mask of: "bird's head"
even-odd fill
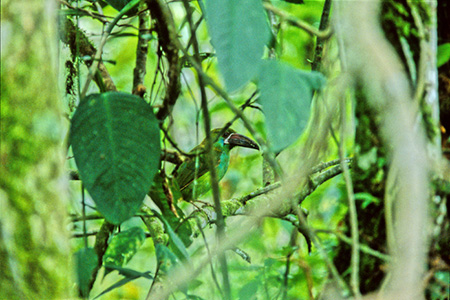
[[[212,130],[211,135],[212,139],[224,145],[229,145],[229,149],[231,149],[236,146],[237,146],[259,150],[259,146],[251,139],[243,135],[236,133],[233,129],[229,128],[223,132],[222,128],[217,128]]]

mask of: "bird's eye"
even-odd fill
[[[227,138],[228,137],[232,134],[233,134],[233,131],[228,130],[224,132],[222,136],[223,138]]]

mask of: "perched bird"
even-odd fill
[[[206,154],[206,144],[207,142],[206,137],[199,145],[192,149],[189,153],[195,155],[186,159],[175,172],[174,174],[184,199],[185,200],[195,199],[204,194],[211,189],[209,170],[207,165]],[[228,129],[220,136],[222,129],[218,128],[211,131],[211,138],[213,142],[212,148],[214,165],[216,169],[218,180],[223,178],[228,168],[230,155],[230,150],[236,146],[250,148],[259,150],[258,146],[254,141],[247,137],[237,133],[232,128]]]

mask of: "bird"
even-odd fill
[[[184,200],[188,201],[200,197],[211,189],[210,176],[206,158],[206,147],[207,139],[205,138],[199,145],[195,147],[189,152],[190,156],[175,170],[173,174],[177,182]],[[236,133],[236,131],[230,128],[224,130],[220,127],[212,130],[210,135],[213,142],[212,149],[214,166],[216,170],[217,177],[219,181],[223,178],[228,168],[230,156],[230,150],[237,146],[259,150],[259,147],[255,141],[243,135]]]

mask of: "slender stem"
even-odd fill
[[[218,282],[215,272],[212,262],[212,256],[206,237],[201,225],[200,220],[197,218],[196,217],[197,226],[202,236],[209,259],[209,263],[211,271],[211,275],[213,279],[215,285],[217,289],[222,297],[223,299],[223,292]]]
[[[288,282],[290,270],[291,258],[294,253],[296,245],[296,240],[298,235],[298,231],[296,227],[295,226],[292,230],[291,236],[289,244],[290,249],[286,256],[286,267],[284,275],[283,282],[282,299],[285,300],[287,299],[288,286]]]
[[[381,260],[388,262],[392,259],[391,258],[390,256],[379,251],[375,250],[371,248],[367,245],[359,243],[359,250],[362,252],[372,256],[380,259]],[[340,232],[329,230],[316,229],[315,232],[318,233],[334,234],[336,236],[341,240],[346,243],[350,245],[352,245],[352,239],[348,237]]]
[[[82,204],[82,208],[83,226],[84,244],[85,248],[88,248],[88,239],[86,223],[86,214],[85,195],[84,186],[85,185],[81,184],[81,188]]]
[[[323,53],[323,48],[325,39],[317,36],[317,40],[315,50],[314,59],[312,65],[312,69],[313,71],[318,70],[320,70],[321,66],[321,62]],[[319,28],[320,32],[326,29],[329,25],[329,17],[331,6],[331,0],[325,0],[320,23]]]
[[[192,10],[187,0],[183,1],[191,33],[193,49],[194,49],[194,58],[199,67],[197,74],[201,96],[201,108],[204,118],[204,127],[207,141],[206,146],[206,153],[207,163],[209,171],[214,203],[214,207],[217,217],[217,238],[220,246],[221,241],[225,239],[225,224],[220,201],[220,193],[218,183],[218,177],[214,165],[213,150],[212,143],[210,118],[204,78],[199,71],[204,72],[202,69],[199,47],[196,35],[195,27],[192,18]],[[224,252],[219,253],[219,262],[221,266],[223,281],[224,295],[224,299],[231,300],[231,291],[226,256]]]
[[[352,244],[351,267],[351,274],[350,285],[353,293],[356,299],[361,299],[361,294],[359,288],[359,265],[360,261],[359,242],[359,234],[357,212],[355,203],[355,199],[353,185],[349,170],[347,165],[344,161],[345,157],[345,145],[347,125],[346,127],[347,113],[345,96],[342,96],[340,101],[341,121],[341,133],[340,131],[341,139],[339,145],[339,155],[341,162],[341,166],[346,186],[348,203],[349,207],[350,221]]]
[[[324,260],[332,276],[336,281],[341,289],[341,290],[345,297],[349,290],[347,284],[339,274],[338,270],[329,256],[323,245],[321,241],[312,229],[307,225],[305,216],[299,207],[295,207],[296,211],[296,215],[298,220],[300,224],[304,226],[305,233],[307,234],[317,249],[319,253]]]

